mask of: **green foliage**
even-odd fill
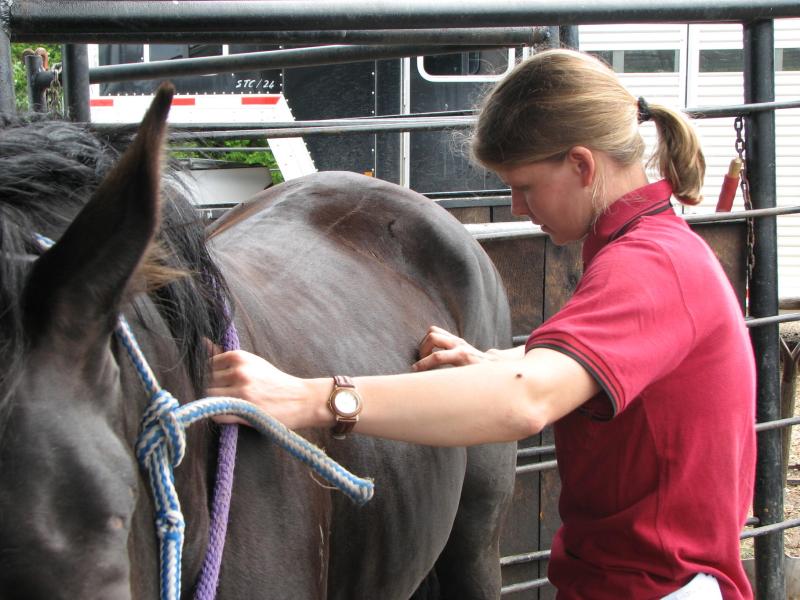
[[[62,46],[54,44],[11,43],[13,73],[14,81],[16,105],[18,111],[23,112],[29,110],[29,105],[27,93],[27,82],[23,52],[27,49],[35,50],[38,48],[42,48],[46,49],[49,57],[48,67],[52,69],[54,65],[61,62],[62,58]]]
[[[202,151],[204,147],[200,142],[182,143],[181,147],[193,146],[198,148],[196,152],[192,151],[180,151],[171,153],[178,159],[189,158],[210,158],[255,166],[260,165],[269,169],[273,183],[281,183],[283,178],[273,154],[270,150],[259,150],[255,151],[243,150],[236,150],[237,148],[258,147],[265,147],[267,144],[266,140],[230,140],[223,143],[224,147],[232,148],[229,152],[217,152],[211,153]]]

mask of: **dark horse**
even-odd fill
[[[413,192],[370,178],[344,173],[318,174],[272,188],[216,224],[208,252],[198,215],[182,198],[181,178],[163,164],[163,138],[172,92],[161,89],[135,139],[118,161],[109,144],[77,125],[5,116],[0,131],[0,316],[2,352],[0,414],[0,598],[151,599],[158,597],[157,550],[151,494],[134,458],[133,446],[146,398],[128,358],[112,335],[117,313],[125,313],[162,385],[183,402],[203,395],[207,339],[219,341],[226,324],[223,301],[231,304],[242,345],[298,376],[403,372],[415,359],[415,348],[429,324],[440,324],[480,347],[501,347],[510,341],[508,304],[496,271],[480,248],[449,215]],[[454,598],[487,598],[499,596],[498,536],[501,517],[512,492],[514,445],[440,449],[353,436],[339,442],[320,429],[300,432],[355,474],[375,478],[374,500],[360,509],[252,429],[241,429],[229,528],[218,598],[400,599],[431,592]],[[208,532],[210,492],[215,471],[216,425],[207,423],[190,429],[187,455],[175,474],[187,524],[183,561],[183,596],[189,597],[199,572]],[[59,241],[38,259],[31,242],[34,230]]]

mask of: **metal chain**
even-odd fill
[[[753,209],[750,193],[747,164],[745,154],[744,125],[744,116],[737,116],[734,122],[734,128],[736,132],[735,148],[739,158],[742,162],[742,169],[740,175],[740,185],[743,197],[744,207],[747,211]],[[746,285],[748,292],[751,286],[755,261],[754,248],[755,242],[754,221],[751,217],[746,220],[747,226],[747,232]],[[747,313],[749,316],[749,299],[747,305]]]
[[[53,77],[50,85],[45,92],[45,102],[48,113],[64,116],[63,105],[63,98],[61,82],[62,63],[55,63],[52,70]]]

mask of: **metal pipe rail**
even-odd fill
[[[476,240],[500,240],[541,236],[545,235],[539,227],[525,221],[481,224],[470,224],[464,225]],[[716,213],[681,215],[688,223],[703,223],[737,221],[753,218],[771,217],[775,216],[800,214],[800,205],[796,206],[782,207]]]
[[[169,137],[170,141],[203,139],[222,140],[274,138],[272,139],[299,137],[310,135],[338,135],[346,133],[370,133],[416,131],[428,131],[459,128],[470,128],[474,123],[476,117],[440,117],[421,120],[418,124],[407,120],[389,120],[376,125],[375,121],[336,126],[322,126],[314,125],[305,127],[301,125],[289,128],[272,127],[261,129],[248,129],[232,131],[192,132],[172,132]]]
[[[500,596],[505,596],[523,591],[532,590],[544,587],[551,583],[547,577],[533,580],[530,580],[512,584],[501,587]]]
[[[410,120],[424,122],[424,118],[461,117],[477,117],[477,111],[473,109],[456,110],[389,115],[352,117],[301,121],[287,121],[270,123],[270,128],[291,128],[299,126],[318,126],[322,127],[355,124],[360,124],[366,122],[374,122],[381,124],[385,121],[390,122]],[[731,105],[700,107],[688,107],[679,109],[692,119],[721,118],[735,116],[743,116],[773,110],[800,108],[800,100],[792,100]],[[221,130],[256,129],[262,126],[262,122],[241,123],[189,123],[185,124],[177,123],[170,127],[191,130],[207,130],[216,131]],[[131,126],[137,125],[131,122]]]
[[[800,100],[775,102],[777,101],[750,103],[738,105],[725,106],[688,108],[682,109],[685,114],[690,117],[695,119],[716,118],[744,116],[780,109],[800,108]]]
[[[102,66],[89,69],[89,83],[99,83],[157,79],[193,75],[201,75],[242,70],[257,70],[273,68],[303,67],[329,65],[381,59],[454,53],[513,45],[504,42],[492,45],[431,45],[427,46],[411,45],[394,46],[390,45],[340,45],[266,51],[202,58],[191,58]]]
[[[543,578],[534,580],[507,585],[502,587],[500,593],[501,596],[542,587],[550,583],[547,578]]]
[[[712,22],[739,22],[800,16],[800,4],[795,0],[709,0],[699,3],[694,0],[665,0],[649,3],[632,3],[625,0],[596,0],[592,2],[565,4],[557,0],[510,0],[500,3],[491,3],[484,0],[442,0],[432,3],[427,0],[339,0],[335,2],[310,2],[305,0],[219,1],[190,2],[140,1],[123,3],[107,0],[87,0],[64,3],[65,10],[54,10],[52,0],[0,0],[5,5],[8,23],[0,25],[17,35],[28,36],[43,30],[59,36],[62,42],[72,42],[70,35],[101,31],[131,35],[130,23],[136,23],[136,31],[141,33],[173,31],[176,43],[180,38],[179,33],[205,31],[221,32],[322,30],[365,29],[431,29],[451,27],[512,27],[521,23],[556,26],[597,23]]]
[[[538,472],[557,468],[557,462],[558,461],[554,460],[537,463],[534,463],[526,465],[517,466],[515,471],[517,475],[522,474],[534,472]]]
[[[489,27],[483,28],[401,29],[305,31],[211,31],[184,32],[178,35],[170,31],[150,32],[94,32],[70,34],[69,38],[72,43],[175,43],[179,41],[186,43],[297,45],[305,46],[339,44],[398,45],[443,45],[506,44],[510,46],[524,45],[529,46],[546,42],[550,36],[549,29],[542,27]],[[14,34],[14,42],[60,42],[64,40],[63,34],[48,32]]]
[[[268,128],[263,128],[263,123],[221,124],[174,124],[169,139],[173,141],[202,139],[222,141],[236,139],[286,138],[313,135],[335,135],[353,133],[371,133],[413,131],[430,131],[444,129],[463,129],[473,127],[478,117],[473,114],[468,115],[423,117],[415,115],[384,117],[368,117],[270,123]],[[682,109],[687,115],[698,119],[743,116],[779,109],[800,108],[800,100],[780,102],[768,102],[716,107]],[[97,130],[134,131],[138,124],[121,125],[97,124],[92,126]]]

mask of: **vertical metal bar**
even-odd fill
[[[43,70],[43,60],[40,54],[24,54],[24,59],[27,83],[27,92],[29,105],[29,109],[33,111],[40,112],[45,111],[45,91],[37,77]]]
[[[751,114],[746,121],[746,149],[747,171],[754,208],[770,208],[776,206],[776,186],[775,117],[773,111]],[[750,291],[750,312],[753,317],[763,317],[778,314],[777,267],[777,229],[775,217],[755,219],[754,265]],[[744,68],[745,102],[774,101],[774,23],[771,19],[744,24]],[[758,434],[758,453],[755,485],[754,514],[763,526],[779,522],[783,519],[783,492],[781,468],[781,431],[776,429]],[[758,371],[757,422],[780,419],[779,329],[778,324],[751,329],[751,335]],[[761,600],[782,600],[785,596],[783,531],[755,537],[756,595]]]
[[[546,28],[548,34],[547,47],[552,48],[558,48],[561,46],[560,37],[560,26],[550,26]]]
[[[575,50],[579,49],[579,29],[577,25],[570,26],[559,26],[559,35],[562,47],[567,48],[575,49]]]
[[[88,49],[85,44],[65,44],[62,51],[64,99],[65,111],[69,119],[73,121],[84,122],[90,122]]]
[[[12,58],[10,38],[9,13],[10,7],[7,0],[0,0],[0,112],[14,112],[16,108],[14,82],[13,77]]]

